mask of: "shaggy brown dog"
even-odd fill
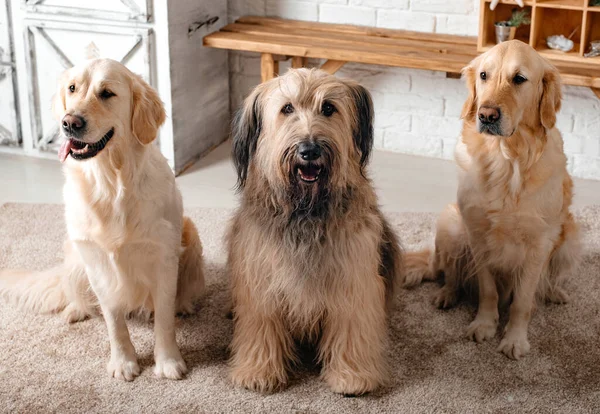
[[[258,86],[247,99],[233,126],[233,154],[242,193],[241,205],[232,221],[228,236],[229,255],[235,323],[231,361],[233,383],[262,392],[270,392],[286,384],[289,370],[297,360],[296,342],[315,344],[322,367],[322,377],[336,393],[360,394],[373,390],[386,380],[387,305],[393,297],[393,281],[399,272],[401,256],[400,248],[395,236],[379,210],[375,193],[364,171],[373,143],[373,113],[370,95],[363,87],[316,70],[299,69]]]
[[[572,197],[572,181],[567,171],[562,138],[555,126],[557,113],[561,103],[560,73],[529,46],[519,41],[511,41],[500,44],[474,60],[463,70],[471,94],[463,108],[464,126],[455,154],[460,170],[458,205],[449,205],[438,220],[434,252],[426,251],[408,254],[406,284],[412,284],[444,274],[445,285],[435,299],[437,306],[444,308],[454,305],[462,289],[479,291],[479,309],[475,319],[468,328],[468,337],[478,342],[495,337],[498,322],[498,305],[511,301],[509,320],[498,349],[510,358],[518,359],[530,351],[527,329],[537,296],[541,299],[559,303],[566,302],[567,296],[561,287],[564,279],[572,273],[579,259],[580,249],[578,229],[569,210]]]

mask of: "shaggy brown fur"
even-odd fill
[[[371,96],[363,87],[316,70],[300,69],[258,86],[248,99],[233,124],[233,156],[238,171],[242,200],[228,233],[229,258],[235,323],[231,361],[233,383],[262,392],[271,392],[287,383],[289,371],[298,360],[296,344],[300,342],[314,344],[323,367],[322,376],[333,391],[346,394],[361,394],[372,390],[385,382],[388,375],[385,356],[387,335],[387,308],[393,296],[394,279],[399,275],[401,254],[397,239],[378,208],[376,195],[364,171],[373,143]],[[316,144],[321,152],[319,158],[306,160],[301,155],[302,145]]]
[[[448,206],[438,220],[435,250],[409,254],[406,284],[414,284],[443,272],[446,284],[435,298],[435,305],[445,308],[454,305],[462,288],[479,293],[478,315],[468,328],[467,336],[478,342],[495,337],[498,322],[498,305],[510,302],[510,317],[498,349],[510,358],[518,359],[530,351],[527,330],[536,297],[558,303],[564,303],[568,298],[562,287],[564,279],[572,273],[579,261],[580,251],[578,229],[569,210],[572,197],[572,181],[567,171],[562,138],[555,126],[557,112],[561,105],[560,74],[529,46],[519,41],[510,41],[497,46],[474,60],[464,71],[470,95],[463,109],[464,127],[455,154],[460,170],[458,204]],[[491,108],[498,108],[499,119],[491,124],[483,121]]]

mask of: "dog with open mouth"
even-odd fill
[[[350,395],[359,395],[373,390],[385,383],[388,374],[386,361],[387,313],[393,297],[394,282],[400,274],[402,257],[399,242],[378,207],[376,195],[365,169],[373,144],[373,109],[370,95],[364,87],[317,70],[298,69],[258,86],[247,99],[235,119],[233,129],[233,159],[237,169],[241,202],[228,231],[228,267],[231,275],[234,325],[230,374],[235,384],[264,393],[271,392],[285,385],[292,367],[299,361],[299,351],[305,344],[316,351],[323,378],[334,392]]]
[[[60,124],[64,140],[59,151],[66,179],[64,187],[65,217],[68,239],[65,245],[65,261],[55,268],[41,272],[7,270],[0,273],[0,294],[20,306],[40,312],[61,312],[67,321],[76,322],[101,312],[106,322],[110,344],[109,374],[128,381],[140,374],[136,353],[129,336],[125,316],[133,312],[154,313],[155,337],[155,375],[178,380],[188,371],[175,340],[175,312],[190,313],[204,288],[202,248],[197,231],[192,221],[183,215],[182,199],[167,161],[152,143],[165,119],[164,107],[156,92],[139,76],[134,74],[121,64],[110,59],[96,59],[67,70],[62,77],[53,104],[53,111]]]

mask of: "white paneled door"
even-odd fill
[[[20,141],[20,133],[18,107],[16,90],[15,65],[13,57],[13,48],[11,23],[9,10],[10,2],[0,2],[0,145],[15,146],[19,145]]]
[[[144,0],[104,0],[100,1],[84,0],[22,0],[27,11],[33,13],[43,13],[49,15],[83,17],[121,21],[140,21],[145,22],[150,20],[151,16],[151,2]]]
[[[50,110],[51,100],[56,91],[56,80],[63,71],[87,59],[98,57],[106,57],[122,62],[134,72],[141,75],[152,84],[154,77],[151,70],[152,48],[151,30],[101,25],[70,23],[25,19],[27,68],[28,86],[31,98],[30,103],[30,111],[33,115],[31,125],[35,141],[34,146],[42,150],[51,149],[57,145],[58,128]]]
[[[227,23],[227,0],[0,0],[0,153],[20,154],[55,159],[60,141],[58,122],[52,117],[51,104],[57,89],[57,80],[64,71],[91,58],[110,58],[121,62],[156,88],[164,104],[167,118],[155,142],[175,172],[179,172],[227,138],[229,121],[229,71],[226,51],[202,47],[202,38],[211,31],[218,30]]]

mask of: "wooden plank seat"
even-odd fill
[[[249,16],[241,18],[218,31],[204,37],[203,44],[208,47],[255,52],[261,53],[261,77],[263,82],[279,75],[279,61],[291,59],[291,65],[295,68],[306,66],[307,58],[327,59],[320,68],[333,74],[348,62],[352,62],[447,72],[449,77],[455,77],[477,54],[477,37],[446,35],[346,25],[307,22],[274,18]],[[565,84],[590,87],[600,99],[600,67],[599,63],[569,62],[549,59],[558,67]]]

